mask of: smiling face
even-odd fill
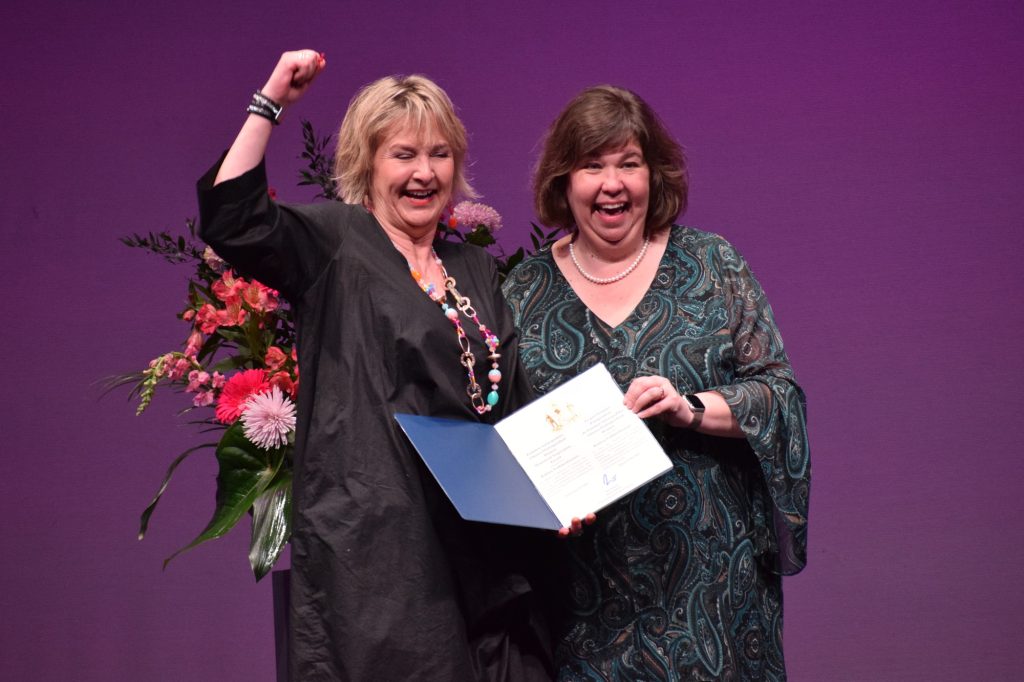
[[[642,152],[635,140],[631,140],[621,147],[601,152],[583,159],[569,174],[566,195],[575,223],[583,238],[612,246],[629,243],[632,237],[638,239],[644,234],[650,189],[650,173]]]
[[[419,236],[436,229],[441,213],[450,201],[455,170],[455,162],[449,143],[437,133],[433,126],[417,127],[404,120],[393,127],[376,150],[370,187],[370,209],[385,228],[398,230],[412,236]]]

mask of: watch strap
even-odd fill
[[[687,403],[693,415],[693,420],[690,424],[688,428],[695,429],[699,427],[703,418],[705,410],[705,406],[698,396],[691,394],[684,394],[683,397]]]

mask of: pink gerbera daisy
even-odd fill
[[[239,372],[232,376],[224,385],[217,403],[216,412],[217,420],[225,424],[231,424],[241,415],[245,401],[255,394],[263,392],[269,388],[269,384],[266,371],[262,369],[254,369]]]
[[[278,448],[286,444],[288,435],[296,426],[295,404],[274,385],[270,390],[250,397],[244,404],[241,416],[245,436],[257,446],[266,449]]]

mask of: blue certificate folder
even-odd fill
[[[558,530],[562,525],[522,469],[494,426],[488,424],[398,413],[395,418],[461,516],[467,520],[554,530]],[[580,510],[581,515],[592,510]]]

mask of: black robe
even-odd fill
[[[499,290],[494,260],[481,249],[441,241],[435,248],[462,294],[471,298],[479,317],[501,340],[500,403],[483,419],[470,407],[455,329],[412,279],[406,262],[371,214],[361,207],[334,202],[297,206],[278,204],[269,199],[263,164],[245,174],[213,187],[217,166],[199,181],[201,237],[240,272],[282,292],[295,309],[300,377],[295,455],[289,656],[292,680],[404,680],[445,681],[549,679],[547,641],[529,568],[539,562],[551,539],[537,532],[461,521],[392,418],[395,412],[494,422],[529,399],[530,389],[518,361],[516,332]],[[464,324],[477,360],[476,375],[484,385],[490,361],[474,324]]]

